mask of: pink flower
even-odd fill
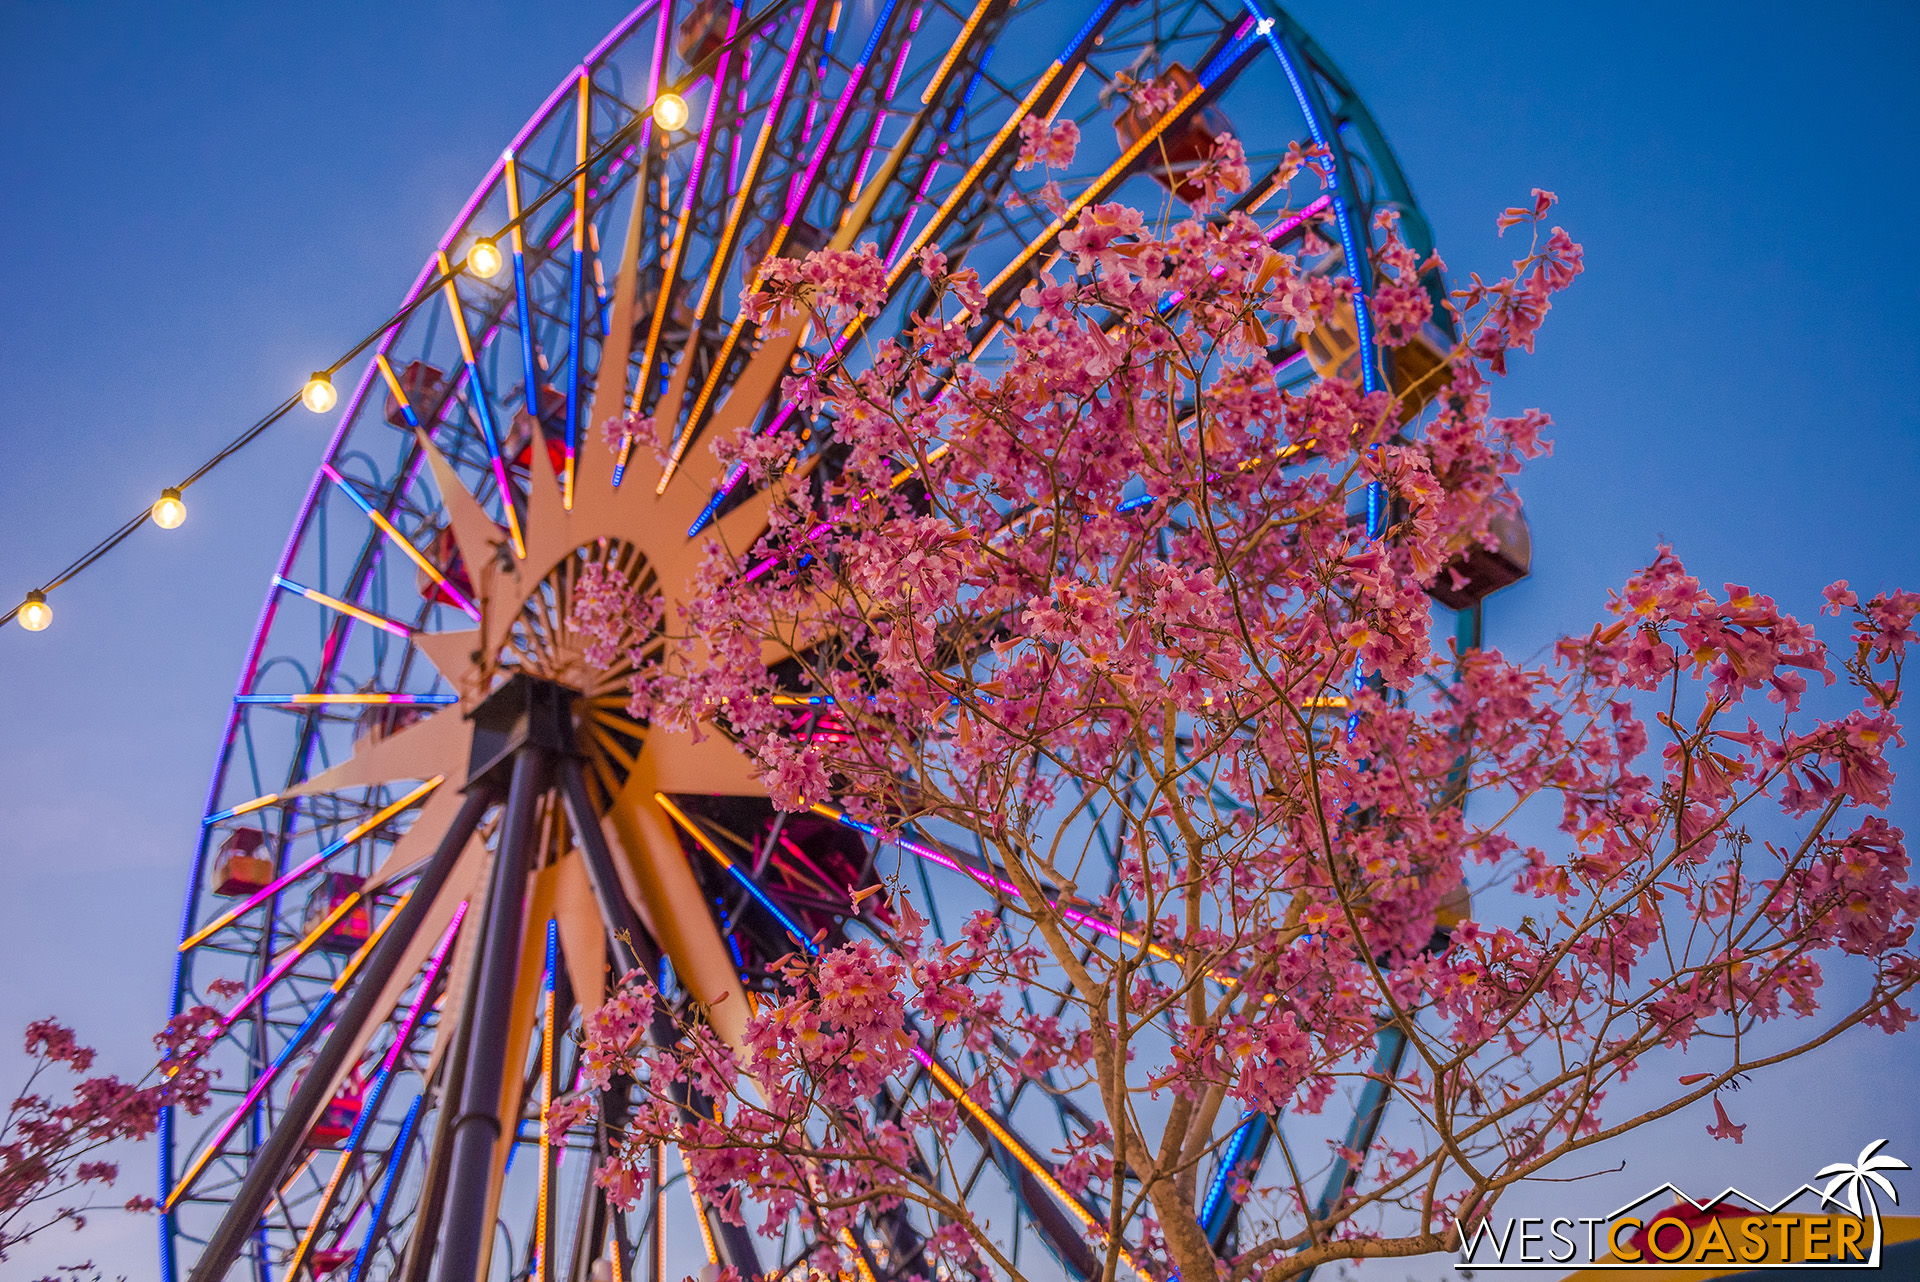
[[[839,1244],[896,1205],[946,1197],[917,1163],[1026,1091],[1056,1092],[1085,1106],[1053,1151],[1064,1187],[1094,1193],[1114,1178],[1115,1135],[1209,1099],[1264,1112],[1329,1110],[1374,1083],[1427,1117],[1466,1119],[1494,1176],[1562,1154],[1632,1114],[1604,1098],[1650,1045],[1716,1044],[1789,1016],[1835,1026],[1906,1026],[1920,896],[1891,806],[1904,659],[1920,594],[1827,592],[1848,623],[1802,622],[1747,584],[1710,590],[1665,546],[1611,595],[1604,616],[1534,660],[1453,645],[1428,593],[1470,581],[1552,424],[1540,409],[1495,417],[1493,382],[1513,349],[1530,350],[1584,259],[1540,192],[1506,219],[1531,237],[1509,275],[1467,283],[1439,304],[1420,283],[1440,262],[1409,247],[1389,210],[1369,227],[1378,341],[1405,345],[1439,318],[1459,337],[1428,384],[1395,397],[1334,369],[1283,390],[1270,350],[1352,322],[1352,278],[1305,271],[1247,214],[1173,221],[1109,202],[1080,211],[991,328],[980,278],[931,247],[920,255],[926,305],[891,335],[831,352],[830,312],[873,308],[885,291],[874,254],[769,263],[751,315],[815,326],[785,389],[810,417],[809,467],[785,473],[792,438],[745,434],[718,447],[761,476],[767,521],[750,549],[708,541],[671,616],[600,573],[580,575],[573,635],[634,662],[632,715],[734,744],[784,818],[739,807],[741,864],[799,937],[743,899],[733,929],[751,1010],[709,1022],[632,974],[583,1025],[585,1079],[637,1083],[607,1182],[626,1199],[653,1144],[675,1144],[717,1214],[828,1242],[808,1267],[851,1267]],[[1346,1152],[1363,1198],[1450,1151],[1414,1136],[1389,1155]],[[987,1272],[976,1249],[998,1226],[944,1224],[926,1250],[955,1280]],[[1228,1190],[1285,1215],[1304,1208],[1271,1164]],[[1223,139],[1198,179],[1209,201],[1245,182],[1239,144]],[[1183,1268],[1159,1226],[1144,1208],[1124,1228],[1134,1257]],[[1376,1048],[1384,1016],[1422,1042],[1386,1082]],[[943,928],[920,916],[899,861],[925,863]],[[1025,122],[1023,160],[1065,163],[1054,128]],[[1185,1152],[1190,1137],[1128,1131],[1129,1152]],[[1867,958],[1864,988],[1824,984],[1838,958]],[[91,1107],[141,1125],[142,1111],[103,1091]],[[1114,1053],[1118,1011],[1153,1033]],[[594,1095],[555,1103],[549,1125],[579,1121]],[[1814,624],[1853,630],[1835,660]],[[1717,1100],[1711,1135],[1744,1139]],[[1296,147],[1281,168],[1319,167],[1325,158]],[[1861,702],[1828,707],[1843,680]],[[1154,1106],[1095,1115],[1144,1094]]]
[[[615,1155],[602,1161],[594,1173],[594,1183],[605,1191],[608,1200],[623,1210],[633,1210],[645,1194],[645,1172]]]
[[[1015,166],[1016,170],[1024,170],[1039,164],[1051,169],[1064,169],[1071,165],[1080,140],[1078,125],[1070,119],[1051,124],[1042,117],[1028,116],[1022,118],[1018,126],[1021,142]]]
[[[1742,1143],[1746,1124],[1733,1124],[1716,1094],[1713,1099],[1717,1122],[1706,1127],[1708,1134],[1717,1139],[1731,1139],[1737,1144]]]
[[[1095,204],[1082,211],[1073,227],[1059,234],[1061,249],[1073,255],[1081,272],[1092,271],[1096,265],[1108,269],[1116,268],[1122,260],[1117,244],[1121,238],[1138,234],[1145,228],[1140,212],[1115,204]]]
[[[593,1114],[596,1104],[589,1093],[580,1091],[558,1097],[545,1109],[545,1124],[550,1134],[559,1135],[568,1131]]]
[[[51,1062],[69,1064],[75,1072],[84,1072],[93,1062],[95,1052],[78,1044],[73,1030],[49,1019],[32,1022],[26,1027],[25,1050],[29,1055],[42,1054]]]

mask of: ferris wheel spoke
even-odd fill
[[[508,477],[502,450],[503,438],[494,421],[491,398],[481,373],[451,264],[443,249],[439,254],[440,269],[445,281],[443,292],[452,326],[459,343],[465,373],[481,436],[498,491],[510,538],[516,553],[524,558],[525,552],[513,490]]]
[[[322,465],[322,471],[393,545],[413,562],[455,605],[474,618],[478,619],[479,609],[453,584],[448,581],[446,574],[423,554],[394,526],[389,518],[361,494],[358,489],[337,471],[330,462]],[[404,397],[404,392],[382,353],[377,360],[396,395]]]
[[[820,0],[807,0],[791,38],[743,176],[739,181],[721,233],[714,246],[688,327],[689,338],[679,353],[667,386],[655,407],[656,419],[676,431],[680,426],[680,413],[694,367],[693,355],[706,340],[706,331],[722,282],[733,262],[749,200],[758,186],[795,72],[810,43],[813,22]],[[649,385],[644,376],[635,392],[635,407],[640,405]],[[622,465],[632,442],[622,442]],[[716,371],[724,367],[726,360],[724,353],[714,365]]]
[[[568,338],[565,377],[564,467],[561,478],[562,505],[571,507],[582,404],[584,306],[587,212],[588,157],[591,134],[592,81],[588,69],[583,66],[577,77],[578,97],[576,108],[576,172],[571,220],[572,245],[567,320]],[[530,447],[533,454],[546,455],[536,422]],[[538,418],[537,407],[528,413]]]
[[[364,886],[345,896],[296,943],[282,954],[259,982],[236,999],[232,1005],[215,1023],[215,1028],[223,1033],[274,987],[351,913],[361,910],[362,900],[371,896]],[[391,912],[370,935],[366,947],[372,946],[392,918]]]
[[[984,856],[970,855],[946,844],[915,840],[898,831],[887,832],[853,818],[837,807],[817,802],[810,812],[864,834],[879,843],[892,844],[917,859],[962,874],[993,896],[997,904],[1020,903],[1024,893],[1005,868]],[[1093,906],[1066,893],[1049,879],[1036,878],[1039,888],[1070,926],[1081,928],[1113,940],[1127,948],[1142,950],[1159,961],[1179,962],[1179,956],[1152,940],[1145,924],[1110,917]],[[1232,983],[1232,975],[1209,972],[1221,983]]]
[[[274,575],[275,587],[305,599],[343,616],[356,619],[406,640],[412,639],[416,634],[416,629],[409,625],[386,617],[293,581],[282,575]]]
[[[477,603],[485,616],[487,603],[485,586],[494,575],[488,573],[489,566],[497,569],[500,559],[495,553],[500,529],[460,480],[452,464],[423,431],[416,429],[417,439],[428,460],[448,521],[462,558],[474,580],[474,586],[481,599]],[[509,513],[513,512],[512,491],[502,488],[502,508]],[[524,559],[524,542],[510,532],[515,556]],[[495,461],[499,458],[496,447],[491,453]],[[535,449],[535,455],[543,454],[544,450]]]
[[[502,176],[507,202],[509,220],[512,225],[510,237],[515,306],[524,377],[523,390],[527,413],[537,417],[539,409],[537,400],[538,378],[536,343],[530,312],[524,234],[522,226],[518,160],[510,147],[503,153]]]
[[[541,868],[529,878],[524,913],[526,927],[520,941],[509,1005],[504,1062],[508,1069],[501,1079],[499,1110],[501,1130],[490,1157],[486,1197],[490,1212],[484,1217],[486,1224],[496,1219],[508,1158],[519,1143],[520,1122],[528,1103],[543,1103],[536,1091],[529,1100],[529,1085],[537,1085],[542,1062],[552,1049],[551,1024],[542,1018],[543,978],[548,964],[547,933],[550,923],[555,931],[555,953],[566,958],[570,989],[572,975],[605,974],[604,934],[589,931],[590,939],[574,939],[572,948],[561,949],[557,890],[564,875],[572,889],[577,883],[577,860]],[[536,1042],[540,1048],[531,1069],[522,1071]],[[577,996],[569,990],[565,1004],[570,1007]],[[598,971],[588,971],[597,961]]]
[[[419,705],[429,706],[451,704],[458,696],[430,693],[396,692],[339,692],[312,691],[281,694],[261,693],[247,693],[234,696],[235,704],[315,709],[328,706]]]
[[[385,1168],[380,1178],[380,1192],[372,1204],[367,1231],[356,1253],[347,1282],[363,1282],[374,1252],[382,1244],[393,1208],[393,1195],[406,1168],[416,1134],[421,1111],[426,1099],[424,1092],[413,1098],[386,1159]]]
[[[668,251],[654,274],[654,305],[646,339],[641,354],[636,396],[644,398],[652,387],[665,322],[674,309],[674,295],[681,289],[681,271],[689,240],[689,233],[695,213],[701,201],[703,170],[712,151],[715,123],[722,110],[725,97],[731,85],[729,75],[732,59],[732,42],[736,34],[742,9],[736,4],[730,8],[725,45],[714,75],[703,124],[692,156],[690,172],[683,190],[682,206]]]

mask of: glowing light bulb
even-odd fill
[[[43,592],[36,590],[27,592],[26,600],[15,615],[23,629],[36,632],[44,630],[49,626],[52,620],[52,609],[46,604]]]
[[[337,394],[328,374],[322,371],[313,373],[303,390],[301,398],[305,406],[311,411],[317,413],[325,413],[336,404]]]
[[[175,529],[183,523],[186,515],[186,510],[180,491],[176,488],[163,489],[162,496],[152,505],[151,515],[155,524],[164,529]]]
[[[477,241],[467,255],[467,266],[474,275],[483,279],[493,277],[500,271],[503,262],[501,253],[493,240],[484,238]]]
[[[655,101],[652,111],[653,121],[665,132],[676,132],[687,124],[689,117],[689,108],[684,98],[670,91],[662,94]]]

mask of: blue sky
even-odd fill
[[[1559,192],[1559,218],[1587,248],[1587,269],[1497,397],[1505,411],[1538,404],[1556,417],[1556,452],[1522,481],[1536,544],[1535,576],[1490,604],[1490,642],[1522,655],[1593,620],[1607,590],[1667,539],[1706,583],[1746,582],[1810,617],[1820,585],[1843,576],[1860,589],[1920,585],[1920,544],[1908,530],[1920,465],[1920,280],[1905,263],[1915,184],[1920,10],[1864,3],[1823,11],[1779,4],[1461,6],[1304,0],[1289,7],[1354,81],[1388,134],[1455,274],[1504,267],[1492,217],[1536,185]],[[4,1],[0,9],[0,131],[13,157],[0,213],[0,443],[0,594],[11,599],[129,515],[386,314],[505,139],[625,8],[600,0],[561,7],[480,3],[148,6]],[[189,494],[190,520],[177,532],[150,529],[57,597],[52,631],[0,630],[0,1028],[58,1011],[103,1049],[112,1069],[136,1072],[163,1010],[180,894],[225,706],[269,573],[325,438],[319,421],[301,414]],[[1713,1186],[1776,1170],[1790,1183],[1886,1134],[1909,1161],[1920,1155],[1920,1116],[1887,1103],[1920,1095],[1912,1042],[1863,1033],[1739,1097],[1751,1129],[1741,1150],[1704,1139],[1705,1112],[1620,1148],[1633,1188],[1667,1178]],[[21,1260],[29,1267],[87,1254],[136,1278],[152,1270],[151,1225],[109,1220]],[[18,1075],[11,1036],[0,1047],[0,1083]],[[1370,1277],[1439,1276],[1441,1269],[1397,1265]],[[1894,821],[1912,827],[1912,787],[1897,796]]]

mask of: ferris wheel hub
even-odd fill
[[[572,704],[580,692],[565,685],[522,672],[516,673],[484,699],[468,716],[473,728],[466,789],[470,789],[486,781],[498,781],[510,767],[516,751],[529,745],[566,756],[577,751]]]

